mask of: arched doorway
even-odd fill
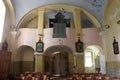
[[[101,47],[97,45],[91,45],[86,48],[84,54],[85,52],[84,58],[85,56],[84,60],[85,58],[85,72],[91,72],[89,73],[94,72],[99,72],[106,73],[105,59],[105,56],[102,51],[103,51]],[[89,64],[88,65],[88,63],[89,63]]]
[[[70,63],[69,60],[70,56],[72,52],[71,49],[65,46],[63,46],[57,45],[59,46],[54,46],[50,47],[45,51],[44,58],[44,71],[47,72],[51,72],[49,73],[55,76],[67,76],[67,72],[68,74],[70,70],[69,65],[74,63]]]
[[[33,72],[35,67],[35,61],[34,52],[33,48],[32,48],[29,46],[24,45],[24,46],[19,47],[18,52],[18,53],[20,57],[19,68],[18,66],[19,70],[19,73],[23,73],[27,71],[29,71]]]

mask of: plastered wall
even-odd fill
[[[119,11],[120,5],[120,1],[118,0],[113,0],[115,1],[111,0],[108,0],[108,4],[106,8],[104,22],[105,20],[105,24],[110,26],[111,27],[107,29],[106,27],[104,30],[106,34],[103,36],[104,42],[104,44],[106,51],[105,50],[106,59],[107,73],[113,76],[117,76],[120,75],[120,54],[115,55],[113,51],[113,46],[112,44],[114,39],[112,38],[115,36],[117,42],[118,40],[118,44],[120,47],[120,30],[119,32],[120,28],[120,24],[117,24],[117,22],[120,18],[119,19],[120,13],[120,9]],[[119,50],[120,52],[120,48],[119,46]]]

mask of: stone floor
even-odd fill
[[[49,80],[66,80],[66,77],[53,77]]]

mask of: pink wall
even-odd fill
[[[70,48],[71,48],[72,51],[75,52],[75,29],[71,28],[67,28],[66,35],[67,33],[67,38],[54,38],[52,37],[53,33],[53,29],[51,28],[47,28],[45,29],[44,30],[44,34],[43,38],[44,44],[44,49],[45,51],[48,47],[58,45],[64,45]],[[38,36],[38,34],[37,29],[23,28],[21,29],[20,30],[20,35],[17,40],[18,43],[17,48],[18,48],[23,45],[26,45],[31,47],[35,50],[37,40]],[[85,30],[84,28],[82,32],[83,32],[82,36],[83,34],[83,38],[84,48],[85,48],[90,45],[98,45],[102,47],[102,40],[100,34],[99,36],[99,32],[102,31],[98,28],[85,28]]]
[[[83,28],[83,35],[82,33],[83,37],[84,48],[85,48],[90,45],[100,45],[98,46],[102,47],[102,39],[100,35],[98,34],[101,32],[100,28],[85,28],[84,30]]]
[[[46,49],[51,46],[60,45],[65,45],[70,48],[74,51],[75,51],[75,30],[70,28],[65,29],[67,30],[66,33],[67,37],[65,38],[55,38],[51,37],[53,36],[53,29],[51,28],[46,28],[48,29],[44,29],[44,35],[45,33],[44,37],[45,47],[44,48]]]
[[[37,40],[38,34],[37,29],[23,28],[21,29],[19,29],[19,34],[20,34],[17,39],[17,48],[18,48],[23,45],[26,45],[31,47],[35,50]]]

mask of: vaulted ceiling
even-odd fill
[[[11,3],[14,13],[15,17],[15,24],[13,25],[17,26],[24,16],[30,12],[31,11],[37,8],[48,5],[60,4],[69,5],[76,6],[84,9],[90,13],[94,16],[96,17],[96,18],[100,23],[102,26],[104,23],[104,12],[107,2],[107,0],[51,0],[53,1],[45,0],[11,0]],[[31,18],[27,20],[33,19],[38,13],[33,12],[35,13],[34,14],[30,15],[31,16],[27,18]],[[6,2],[10,2],[9,0],[3,0]]]

